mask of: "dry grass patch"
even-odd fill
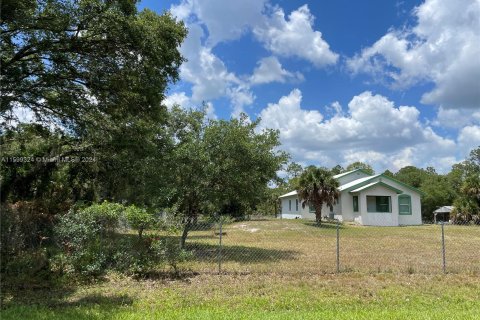
[[[334,224],[325,223],[319,228],[309,221],[295,220],[265,220],[240,222],[224,226],[222,254],[222,267],[225,271],[248,272],[301,273],[330,273],[336,270],[336,229]],[[342,271],[373,272],[429,273],[442,273],[442,259],[440,226],[434,225],[399,227],[370,227],[350,225],[341,225],[340,230],[340,257]],[[466,272],[477,274],[480,270],[480,228],[473,226],[449,226],[445,226],[446,238],[447,266],[449,272],[459,273]],[[217,268],[219,254],[218,239],[211,230],[192,231],[188,242],[189,246],[195,253],[196,260],[187,265],[195,270],[214,272]]]

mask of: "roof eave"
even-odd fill
[[[387,176],[383,174],[379,174],[379,175],[372,176],[371,179],[368,179],[357,184],[353,185],[348,188],[341,190],[341,192],[345,191],[349,192],[358,188],[359,184],[361,186],[360,187],[368,184],[373,180],[377,178],[385,178],[401,185],[407,188],[420,194],[420,195],[424,195],[424,193],[420,190],[395,179],[391,177]]]
[[[403,192],[403,191],[385,183],[381,181],[377,181],[379,182],[373,183],[370,185],[363,186],[357,189],[355,189],[351,191],[348,192],[351,193],[356,193],[365,190],[367,190],[373,187],[380,185],[385,187],[394,191],[398,194],[402,194]]]

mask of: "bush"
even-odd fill
[[[480,225],[480,215],[474,215],[472,218],[472,223],[473,221],[474,225]]]
[[[185,261],[191,257],[191,253],[181,248],[180,243],[177,238],[166,238],[153,244],[153,249],[162,254],[164,259],[169,266],[173,269],[175,273],[178,273],[178,264]]]
[[[39,252],[43,244],[48,243],[51,237],[53,228],[52,215],[44,214],[40,207],[36,203],[32,202],[23,201],[12,204],[2,204],[0,208],[1,213],[0,234],[0,256],[1,266],[0,270],[2,273],[9,272],[19,273],[15,270],[24,270],[18,267],[12,266],[18,263],[22,264],[28,254],[35,254]],[[35,260],[36,256],[31,258]],[[31,272],[28,273],[32,276]]]
[[[458,224],[467,224],[471,222],[475,217],[479,215],[480,209],[476,201],[470,198],[466,197],[460,197],[455,200],[454,204],[454,208],[451,213],[451,218],[453,223]]]
[[[114,245],[115,232],[121,225],[121,220],[123,216],[124,207],[119,204],[105,202],[101,204],[96,204],[78,211],[71,210],[61,218],[55,230],[58,243],[65,253],[65,265],[69,265],[68,270],[74,271],[87,276],[99,276],[112,264],[114,252],[117,250]]]
[[[77,211],[72,210],[62,217],[55,229],[58,243],[64,252],[55,258],[54,269],[67,273],[75,273],[90,277],[99,277],[108,270],[116,270],[130,275],[141,276],[153,271],[159,266],[168,264],[177,272],[179,263],[187,258],[188,254],[180,248],[179,240],[172,235],[178,229],[173,225],[165,222],[163,226],[167,237],[153,236],[142,236],[142,231],[154,224],[153,216],[143,209],[133,206],[125,207],[119,204],[105,202],[101,204],[91,206]],[[129,234],[118,232],[125,224],[137,229],[140,237],[133,237]]]
[[[137,230],[140,238],[142,238],[143,231],[153,225],[155,221],[152,214],[148,213],[146,209],[139,208],[133,205],[131,205],[125,209],[125,215],[128,225],[132,228]]]
[[[28,202],[2,206],[1,241],[1,274],[12,284],[46,283],[47,279],[55,280],[51,275],[81,275],[88,278],[99,277],[109,270],[115,270],[129,275],[142,276],[167,265],[177,272],[179,263],[190,256],[181,249],[178,238],[178,221],[165,220],[161,226],[166,236],[142,236],[143,230],[155,225],[155,219],[148,211],[134,206],[126,207],[117,203],[104,202],[88,206],[74,206],[64,215],[58,218],[55,227],[51,221],[43,221],[41,212],[36,211]],[[137,229],[139,233],[139,238],[121,230],[127,226]],[[49,225],[52,230],[48,237],[44,235],[45,225]],[[55,241],[48,242],[52,237]]]
[[[82,218],[87,220],[93,223],[97,224],[103,234],[112,233],[121,226],[121,223],[124,216],[125,208],[123,205],[116,203],[112,203],[105,201],[100,204],[95,204],[88,207],[80,211]]]
[[[31,284],[34,282],[41,282],[50,278],[51,273],[50,270],[50,266],[47,251],[44,247],[43,249],[31,249],[19,252],[18,254],[10,258],[8,262],[5,266],[4,274],[7,275],[7,279],[10,284],[17,283],[15,284],[24,286]]]

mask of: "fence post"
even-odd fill
[[[442,244],[442,254],[443,268],[443,272],[446,273],[446,259],[445,244],[444,227],[444,221],[442,221],[441,226]]]
[[[220,215],[219,224],[219,243],[218,260],[218,272],[220,275],[221,271],[222,255],[222,218]]]
[[[340,223],[338,219],[337,218],[336,231],[336,272],[339,273],[340,271],[340,255],[339,238],[339,225]]]

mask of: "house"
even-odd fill
[[[338,201],[333,208],[328,208],[325,204],[322,210],[322,216],[338,219],[342,221],[352,221],[363,225],[382,226],[417,225],[422,224],[420,199],[422,194],[419,190],[383,174],[372,175],[361,169],[357,169],[333,176],[339,183],[338,190],[340,194]],[[315,220],[315,212],[312,206],[302,207],[296,191],[292,191],[279,197],[282,205],[281,218],[292,219],[298,218]]]

